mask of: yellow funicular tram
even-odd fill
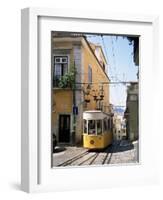
[[[112,137],[113,139],[112,132],[112,120],[110,115],[103,112],[99,110],[93,110],[89,111],[85,111],[83,114],[83,144],[84,148],[93,149],[102,149],[106,147],[112,143]]]

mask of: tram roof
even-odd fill
[[[100,110],[87,110],[89,111],[84,111],[84,113],[104,113]]]
[[[109,116],[103,112],[99,110],[91,110],[83,112],[83,119],[89,120],[93,119],[91,120],[102,119],[103,119],[107,116]]]

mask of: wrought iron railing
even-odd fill
[[[57,75],[53,77],[53,89],[55,87],[59,87],[59,84],[62,76],[58,75]]]

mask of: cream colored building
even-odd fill
[[[121,140],[126,137],[126,123],[124,117],[122,115],[115,113],[113,119],[114,128],[113,129],[113,136],[114,140]]]

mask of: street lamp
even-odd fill
[[[97,90],[92,90],[92,95],[94,99],[95,102],[96,100],[96,104],[99,99],[98,98]]]
[[[99,88],[100,93],[99,91],[100,100],[102,101],[104,98],[104,92],[103,85],[100,85],[100,90]]]
[[[89,83],[86,88],[86,90],[84,90],[84,101],[87,103],[91,102],[90,101],[90,95],[91,87]]]
[[[101,102],[104,98],[104,92],[103,85],[100,85],[99,87],[99,91],[97,90],[92,90],[92,95],[94,99],[95,102],[96,100],[96,105],[98,101],[99,103],[99,105],[97,109],[103,109],[99,107],[101,107],[100,104]]]
[[[92,90],[93,94],[91,95],[93,96],[95,101],[97,102],[98,101],[102,101],[104,98],[104,92],[103,85],[100,85],[99,89],[99,93],[97,90]]]

